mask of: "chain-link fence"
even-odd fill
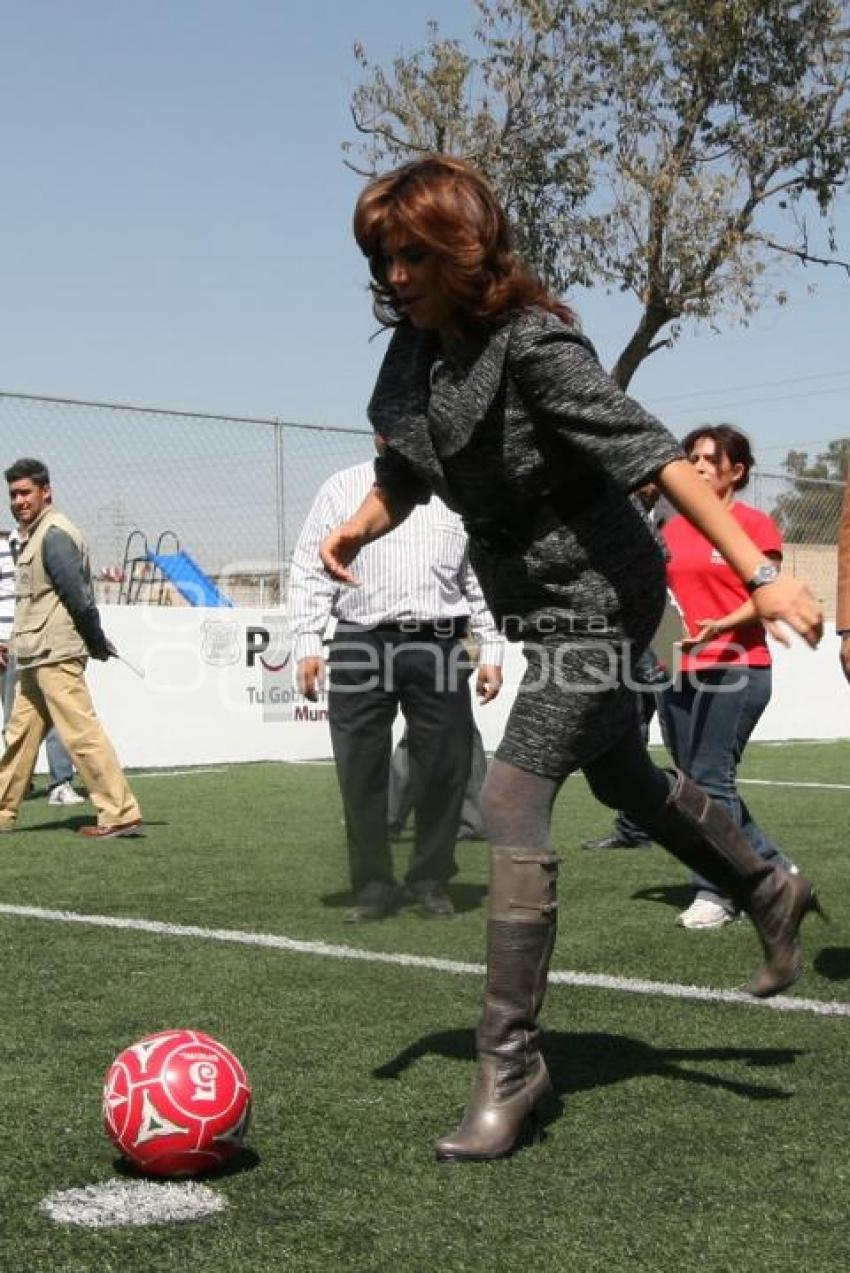
[[[84,530],[90,546],[100,601],[116,601],[123,594],[119,579],[131,569],[131,561],[158,547],[171,554],[178,545],[238,604],[275,605],[285,588],[286,567],[296,538],[320,483],[335,471],[373,457],[371,432],[291,424],[273,419],[194,414],[110,404],[0,393],[0,433],[5,467],[20,456],[36,456],[49,466],[56,504]],[[138,600],[180,600],[173,590],[148,587],[135,593]]]
[[[834,618],[837,569],[837,539],[844,489],[843,482],[755,473],[742,497],[774,518],[782,531],[784,543],[783,569],[805,580],[822,603],[828,618]]]
[[[0,392],[0,430],[5,465],[23,455],[34,455],[49,464],[57,504],[84,529],[89,541],[101,600],[117,600],[130,558],[161,546],[169,552],[177,542],[237,605],[275,605],[282,594],[295,539],[320,483],[336,470],[372,458],[370,432],[289,423],[275,419],[195,414]],[[807,581],[832,616],[836,573],[836,541],[843,489],[843,483],[760,473],[753,476],[743,498],[776,518],[786,541],[785,567]],[[139,591],[136,599],[180,600],[174,591]]]

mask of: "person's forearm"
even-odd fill
[[[734,610],[714,620],[714,625],[719,634],[737,628],[741,628],[756,624],[761,622],[752,599],[749,599]]]
[[[98,659],[106,659],[107,641],[101,623],[98,609],[94,601],[90,583],[79,548],[66,532],[56,527],[51,527],[45,536],[42,552],[42,560],[45,571],[60,601],[68,612],[77,631],[91,654]]]
[[[497,627],[484,598],[478,579],[469,562],[468,545],[458,572],[458,585],[470,608],[469,626],[470,634],[479,646],[479,663],[486,665],[502,666],[506,642],[504,637]]]
[[[342,524],[328,534],[320,548],[321,560],[330,577],[338,582],[352,586],[358,586],[360,582],[355,573],[349,569],[361,548],[387,534],[403,522],[413,509],[413,503],[405,504],[392,498],[384,488],[374,485],[357,510]]]
[[[656,483],[673,506],[695,526],[717,549],[744,582],[750,580],[758,567],[767,561],[766,555],[760,551],[705,482],[698,477],[692,465],[687,460],[676,460],[663,467],[656,476]]]
[[[318,537],[313,548],[314,560],[305,557],[305,538],[302,532],[291,562],[287,609],[288,626],[296,661],[309,656],[321,656],[323,649],[323,637],[331,618],[339,588],[319,565],[318,553],[323,535]]]
[[[410,515],[413,505],[403,506],[395,500],[381,487],[373,486],[368,493],[359,507],[347,521],[346,528],[361,539],[363,543],[369,543],[385,535],[397,527]]]

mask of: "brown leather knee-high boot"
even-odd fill
[[[549,1076],[539,1049],[539,1019],[556,932],[556,895],[557,857],[549,852],[497,846],[491,850],[486,982],[477,1034],[478,1060],[472,1093],[459,1129],[436,1144],[437,1158],[444,1161],[487,1160],[510,1154],[519,1142],[533,1109],[550,1088]]]
[[[741,830],[701,788],[680,771],[673,771],[671,794],[659,815],[646,828],[654,838],[695,873],[705,876],[749,915],[759,935],[766,961],[747,989],[756,997],[770,997],[795,982],[802,972],[799,930],[804,917],[812,910],[824,915],[810,880],[800,874],[793,875],[764,861],[755,852]]]

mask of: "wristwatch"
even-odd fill
[[[755,571],[751,578],[746,582],[745,586],[748,593],[753,593],[760,587],[774,582],[780,578],[780,568],[775,564],[767,562],[759,566]]]

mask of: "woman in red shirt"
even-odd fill
[[[682,678],[660,696],[668,743],[678,765],[727,811],[763,859],[790,868],[790,863],[753,819],[736,786],[736,774],[745,746],[771,697],[771,657],[764,629],[744,584],[707,539],[683,516],[675,516],[664,525],[663,534],[668,552],[668,582],[692,637],[683,643]],[[768,515],[737,499],[737,493],[746,487],[754,461],[748,437],[737,429],[726,424],[700,427],[688,435],[681,444],[697,473],[713,490],[766,557],[778,564],[782,557],[781,531]],[[717,928],[736,918],[736,906],[703,877],[693,876],[695,899],[678,918],[679,925],[690,929]],[[788,644],[778,628],[771,634]]]

